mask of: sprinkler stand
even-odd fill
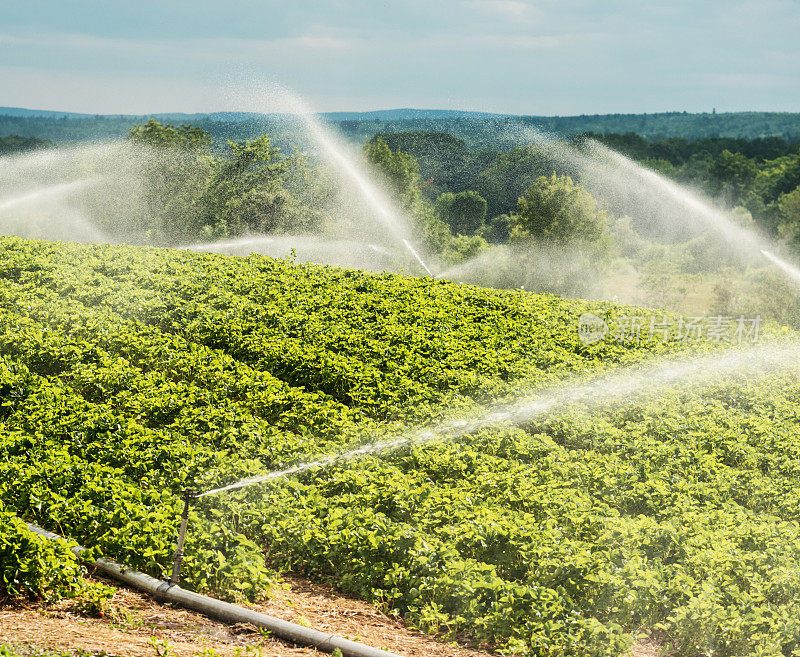
[[[189,511],[191,500],[196,498],[194,491],[188,489],[183,491],[183,497],[184,505],[177,542],[177,546],[173,561],[172,573],[169,580],[170,584],[177,585],[180,579],[180,574],[183,556],[183,549],[187,527]]]

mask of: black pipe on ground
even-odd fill
[[[85,560],[87,564],[99,573],[150,595],[160,602],[171,602],[216,619],[231,623],[247,623],[267,629],[275,636],[299,645],[310,646],[323,651],[332,652],[338,648],[345,657],[401,657],[395,654],[329,634],[185,590],[176,584],[154,578],[108,559],[100,558],[95,561]],[[64,539],[60,536],[27,522],[29,530],[47,539],[56,541]],[[86,547],[74,546],[72,552],[80,558]]]

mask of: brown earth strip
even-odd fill
[[[154,641],[163,652],[165,640],[170,652],[160,657],[193,657],[198,655],[225,657],[300,657],[323,654],[313,649],[297,647],[270,637],[265,638],[251,626],[233,626],[215,621],[194,612],[156,602],[140,593],[119,587],[110,603],[110,611],[102,618],[84,616],[72,610],[69,601],[52,604],[18,604],[0,608],[0,643],[77,653],[83,651],[128,657],[159,657]],[[286,585],[272,588],[268,601],[248,606],[264,613],[409,657],[488,657],[489,653],[443,642],[407,627],[402,620],[387,616],[369,604],[340,595],[323,586],[300,579],[286,579]],[[631,653],[632,657],[657,657],[658,645],[642,641]]]

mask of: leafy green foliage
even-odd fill
[[[367,160],[382,175],[400,206],[412,220],[417,233],[421,238],[422,243],[438,254],[444,262],[458,262],[477,255],[488,246],[482,237],[475,235],[454,236],[447,224],[422,195],[417,163],[414,157],[400,150],[392,151],[382,138],[377,137],[364,145],[364,153]]]
[[[424,182],[423,192],[432,202],[442,193],[457,192],[467,189],[474,178],[496,157],[497,153],[490,151],[474,151],[469,149],[464,141],[446,132],[410,131],[404,132],[381,133],[374,136],[371,141],[383,140],[392,151],[401,151],[414,157],[418,164],[420,174]]]
[[[365,144],[364,151],[367,161],[376,166],[383,175],[397,197],[401,198],[407,205],[412,206],[420,200],[418,164],[414,157],[400,150],[392,151],[384,140],[379,137]]]
[[[613,326],[631,308],[511,291],[486,290],[439,281],[309,266],[255,256],[240,258],[153,249],[49,243],[6,238],[0,242],[0,496],[8,510],[158,576],[168,570],[180,513],[180,491],[188,486],[205,489],[404,431],[405,427],[475,413],[483,403],[548,386],[572,375],[593,376],[685,348],[681,342],[581,343],[575,330],[581,312],[596,312]],[[799,613],[800,473],[799,374],[782,370],[752,381],[734,375],[592,409],[577,402],[521,426],[488,428],[457,440],[418,445],[203,499],[192,508],[183,577],[188,586],[227,597],[254,597],[267,583],[271,568],[291,568],[397,611],[424,629],[515,653],[535,655],[622,655],[640,627],[654,631],[678,655],[789,655],[800,647]],[[662,311],[636,311],[659,321]]]
[[[486,217],[487,209],[487,203],[478,193],[471,190],[455,194],[449,193],[442,194],[436,201],[435,209],[440,218],[447,223],[453,233],[464,235],[474,234],[481,228]]]
[[[556,170],[562,172],[563,164],[556,161],[546,150],[535,145],[528,145],[513,148],[494,159],[470,184],[470,188],[478,192],[487,202],[487,216],[492,217],[508,212],[516,207],[518,200],[523,194],[539,177],[552,175]]]
[[[541,177],[520,197],[516,213],[512,217],[513,225],[511,234],[512,239],[519,240],[529,238],[552,241],[556,243],[568,243],[574,241],[582,241],[588,243],[598,243],[606,237],[607,222],[605,212],[599,209],[595,200],[587,191],[567,176],[557,176],[554,172],[551,177]]]
[[[799,222],[789,195],[800,186],[798,143],[775,137],[748,139],[733,137],[706,137],[693,139],[677,136],[649,140],[640,134],[630,132],[623,134],[590,132],[573,137],[573,141],[596,140],[679,182],[700,188],[736,212],[746,206],[758,225],[773,235],[793,243]],[[438,194],[448,201],[450,194],[473,191],[486,199],[488,222],[483,234],[490,242],[506,242],[509,233],[503,226],[507,214],[515,210],[519,198],[542,176],[565,175],[580,183],[580,172],[566,160],[537,145],[518,145],[512,141],[505,143],[502,130],[491,145],[495,151],[468,150],[464,141],[445,132],[416,132],[383,133],[379,136],[393,149],[402,149],[417,158],[420,177],[426,182],[422,192],[433,200]],[[439,212],[449,224],[447,212]],[[506,148],[506,152],[496,153],[499,148]]]
[[[159,148],[177,148],[191,152],[208,154],[212,141],[211,136],[205,131],[198,127],[187,124],[182,125],[177,128],[169,124],[163,124],[152,118],[147,123],[134,126],[130,130],[127,137],[129,141]]]
[[[267,135],[242,142],[228,142],[228,156],[218,157],[211,154],[211,135],[196,126],[186,125],[176,128],[151,119],[146,124],[133,127],[126,136],[131,143],[149,148],[143,159],[145,172],[144,196],[148,212],[147,224],[139,227],[160,243],[185,243],[192,240],[236,236],[254,232],[304,232],[319,229],[324,221],[325,201],[322,194],[311,195],[299,188],[313,188],[307,160],[298,154],[285,158]],[[296,184],[302,178],[304,185]]]
[[[715,160],[709,171],[712,188],[712,192],[716,196],[726,197],[735,202],[745,197],[747,193],[751,191],[757,175],[758,170],[754,161],[739,153],[733,153],[725,149]]]
[[[23,153],[43,148],[51,147],[53,144],[48,140],[39,138],[34,136],[26,137],[11,134],[4,137],[0,137],[0,155],[4,155],[18,153]]]
[[[87,584],[82,577],[84,571],[65,543],[49,541],[29,531],[26,525],[13,513],[4,509],[0,501],[0,602],[10,598],[25,597],[50,601],[65,598],[82,598],[81,605],[84,610],[95,611],[110,597],[108,587]]]
[[[780,219],[778,230],[783,238],[796,247],[800,246],[800,185],[796,189],[779,197],[778,204]]]
[[[280,232],[287,230],[303,232],[319,227],[323,220],[319,210],[314,210],[301,204],[298,198],[286,187],[287,170],[301,165],[280,157],[279,149],[273,147],[269,137],[264,136],[255,140],[229,144],[230,158],[217,163],[213,176],[200,201],[203,209],[205,226],[216,226],[216,232],[225,235],[238,235],[253,231],[261,233]]]

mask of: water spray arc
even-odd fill
[[[663,197],[677,206],[685,209],[687,215],[698,220],[703,225],[710,229],[745,256],[752,256],[759,253],[778,266],[796,283],[800,283],[800,269],[775,255],[771,250],[775,247],[767,238],[750,228],[740,225],[734,221],[729,213],[717,208],[698,194],[639,164],[619,153],[593,140],[587,140],[585,150],[590,162],[595,161],[600,167],[605,163],[620,174],[615,179],[614,184],[618,188],[627,180],[634,183],[633,187],[651,192],[654,198]],[[583,158],[573,149],[572,160],[582,164],[583,170],[592,171]]]
[[[15,208],[60,198],[72,192],[87,188],[91,186],[99,184],[103,181],[103,177],[95,177],[91,178],[85,178],[74,181],[44,186],[35,189],[12,197],[4,200],[0,201],[0,213],[6,212]]]
[[[688,378],[695,382],[725,374],[768,371],[797,364],[800,360],[800,344],[792,342],[786,344],[726,352],[720,355],[671,360],[633,373],[613,373],[594,381],[564,386],[532,398],[525,398],[513,403],[491,408],[470,419],[451,421],[430,428],[367,444],[320,459],[304,462],[257,477],[247,478],[231,484],[206,491],[196,497],[202,497],[248,487],[320,467],[327,467],[367,455],[395,450],[403,447],[435,441],[459,438],[484,428],[503,424],[522,425],[557,409],[579,402],[594,407],[620,401],[627,403],[642,393],[678,383]]]
[[[607,163],[613,171],[618,171],[617,186],[633,184],[634,189],[640,188],[652,195],[656,202],[662,198],[682,209],[688,216],[697,220],[743,252],[750,254],[767,247],[767,241],[754,231],[734,222],[729,213],[717,208],[698,194],[680,185],[650,169],[636,163],[629,158],[593,140],[587,140],[585,150],[589,157],[599,165]]]
[[[433,276],[431,271],[416,249],[412,245],[407,232],[407,223],[391,201],[358,165],[354,159],[348,155],[347,148],[336,139],[322,124],[303,100],[289,90],[282,88],[279,93],[286,100],[292,111],[303,123],[316,144],[320,147],[327,159],[336,166],[355,186],[366,204],[394,239],[401,242],[415,259],[429,275]]]
[[[431,277],[435,278],[435,276],[422,259],[418,253],[407,239],[401,238],[403,243],[410,252],[425,270]]]
[[[528,126],[509,127],[508,140],[517,146],[534,148],[540,157],[561,167],[618,217],[630,217],[642,227],[641,236],[658,242],[665,236],[668,244],[707,235],[715,238],[715,244],[725,245],[724,255],[743,265],[756,266],[765,256],[795,282],[800,283],[800,268],[774,255],[776,246],[770,238],[717,205],[702,193],[677,182],[590,138],[576,144]],[[524,268],[515,267],[513,258],[508,258],[508,248],[494,247],[491,250],[441,273],[438,277],[479,284],[509,286],[508,280],[522,281],[527,273]],[[592,297],[616,299],[619,295],[620,280],[614,280],[617,287]],[[586,293],[557,290],[560,295],[586,297]],[[497,264],[507,266],[499,280],[496,274]],[[717,260],[709,259],[707,264],[712,267],[718,265]],[[632,297],[626,301],[640,303],[639,299]]]
[[[761,250],[762,255],[771,262],[776,265],[791,279],[797,284],[800,284],[800,269],[797,267],[785,261],[769,251],[765,250]]]
[[[245,256],[255,253],[276,258],[285,258],[291,255],[292,261],[298,263],[306,262],[359,269],[378,272],[396,268],[406,261],[405,253],[390,249],[375,243],[336,239],[326,239],[311,235],[302,235],[266,234],[212,242],[206,242],[184,245],[176,248],[196,252],[206,252]]]

